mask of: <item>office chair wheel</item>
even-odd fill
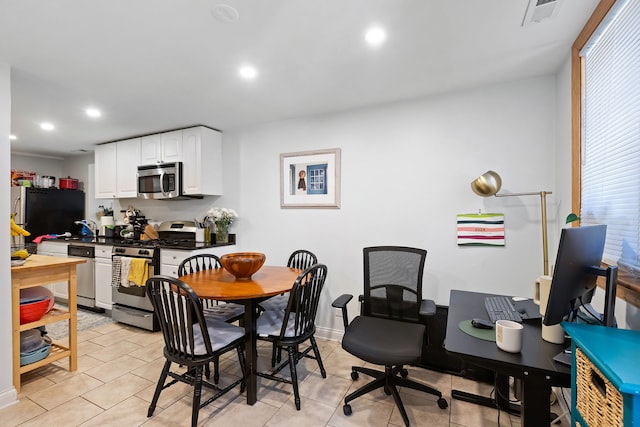
[[[384,393],[387,395],[391,395],[392,393],[390,389],[385,386],[384,389]]]
[[[358,379],[359,377],[359,376],[358,372],[354,371],[351,372],[351,377],[354,381]]]
[[[352,409],[350,405],[349,404],[345,404],[343,407],[343,411],[344,415],[349,416],[352,414]]]
[[[404,368],[403,367],[400,371],[400,374],[402,378],[406,378],[408,375],[408,370]]]
[[[438,405],[440,409],[446,409],[448,406],[447,400],[442,397],[440,397],[437,402]]]

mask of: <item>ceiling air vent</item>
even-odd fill
[[[533,23],[539,23],[550,19],[557,15],[558,10],[563,0],[529,0],[528,6],[522,23],[523,27]]]

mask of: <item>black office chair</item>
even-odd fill
[[[402,365],[416,365],[420,362],[426,328],[422,317],[435,314],[436,306],[432,300],[422,300],[422,279],[426,254],[425,250],[405,247],[385,246],[364,248],[364,295],[360,296],[361,314],[348,323],[347,303],[352,299],[352,295],[345,294],[337,298],[331,306],[342,309],[345,330],[341,346],[351,354],[367,362],[385,367],[384,372],[357,366],[352,367],[351,379],[357,380],[360,372],[376,379],[345,397],[343,411],[345,415],[351,415],[352,409],[349,402],[382,386],[387,395],[392,395],[406,425],[409,426],[409,420],[396,386],[406,387],[438,396],[438,406],[442,409],[448,408],[448,404],[441,392],[427,385],[407,379],[408,372]]]
[[[146,293],[152,304],[163,335],[165,345],[163,353],[166,360],[148,410],[148,417],[152,416],[162,390],[178,382],[183,382],[194,387],[191,425],[197,426],[199,410],[238,385],[242,394],[245,387],[244,381],[245,375],[244,343],[245,333],[244,328],[221,321],[205,318],[200,301],[197,296],[187,284],[176,278],[157,275],[148,279],[146,283]],[[222,388],[203,380],[203,368],[223,354],[236,349],[242,373],[241,378]],[[201,404],[201,393],[202,386],[212,389],[214,395]],[[186,371],[179,373],[170,371],[172,363],[187,367]],[[168,375],[173,379],[165,384]]]
[[[301,270],[305,270],[313,265],[317,264],[317,256],[308,250],[301,249],[293,252],[290,256],[287,263],[287,267],[294,268]],[[278,310],[283,311],[286,309],[289,298],[289,293],[284,293],[267,299],[259,303],[259,307],[261,311],[272,310]],[[274,343],[272,354],[271,366],[274,366],[281,361],[281,351]]]
[[[321,292],[325,282],[328,268],[322,264],[315,264],[302,272],[295,281],[289,295],[288,303],[285,311],[275,310],[276,311],[266,310],[257,320],[257,333],[258,339],[272,342],[277,348],[286,350],[289,358],[268,372],[256,373],[261,377],[293,385],[294,392],[295,409],[300,410],[300,401],[296,365],[304,357],[315,359],[318,364],[322,377],[326,379],[326,374],[314,336],[315,330],[315,321]],[[284,378],[276,374],[289,365],[291,379]],[[299,352],[299,346],[308,340],[311,345],[304,350]],[[313,355],[308,354],[313,350]]]

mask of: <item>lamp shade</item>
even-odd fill
[[[492,196],[499,192],[501,188],[502,182],[501,177],[495,172],[490,170],[486,172],[471,182],[471,187],[474,193],[478,195],[483,197],[487,197]]]

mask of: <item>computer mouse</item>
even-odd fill
[[[471,320],[471,325],[476,328],[483,329],[493,329],[493,325],[490,321],[479,318],[475,318]]]

